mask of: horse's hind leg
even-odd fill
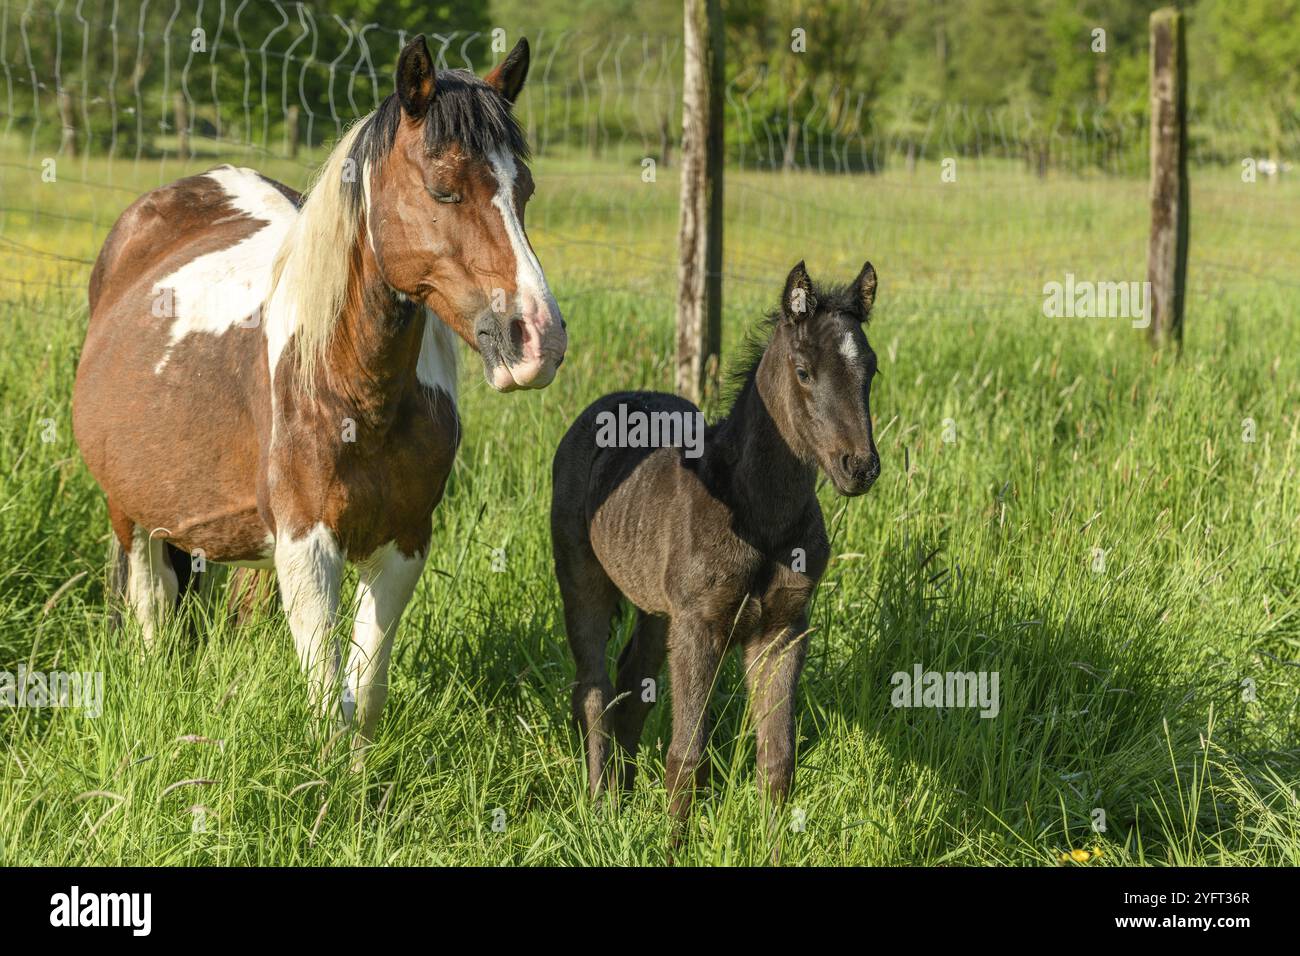
[[[116,513],[110,501],[109,510],[112,524],[107,559],[106,589],[109,630],[115,634],[123,628],[123,604],[127,601],[130,575],[129,556],[132,544],[133,524],[124,514]]]
[[[167,542],[165,548],[167,559],[174,571],[177,578],[177,606],[179,609],[179,602],[197,583],[195,575],[193,555]]]
[[[613,722],[615,735],[621,749],[621,787],[630,792],[635,780],[636,756],[645,721],[658,696],[658,682],[666,652],[667,619],[638,610],[636,625],[631,639],[619,657],[616,690],[619,701],[615,709]]]
[[[576,665],[576,680],[572,700],[573,718],[585,742],[590,795],[595,798],[602,791],[608,769],[610,708],[614,693],[605,658],[611,623],[621,595],[589,548],[580,546],[567,547],[557,539],[555,556],[557,575],[563,600],[567,635]]]
[[[137,525],[132,527],[129,551],[127,555],[127,574],[126,597],[142,630],[146,647],[152,648],[167,617],[175,608],[179,590],[178,579],[169,557],[165,540],[151,536],[148,530]]]

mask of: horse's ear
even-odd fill
[[[485,82],[497,90],[509,103],[513,104],[523,86],[529,69],[530,57],[529,45],[526,38],[521,37],[506,58],[485,77]]]
[[[792,322],[801,322],[815,312],[817,305],[811,280],[805,268],[805,263],[801,260],[791,271],[786,281],[781,306],[783,317]]]
[[[864,322],[869,317],[876,293],[877,287],[877,277],[872,264],[867,261],[852,286],[854,299],[861,311],[861,317]]]
[[[396,87],[399,100],[405,113],[413,119],[424,119],[435,92],[435,69],[424,35],[420,34],[405,45],[399,57],[397,68]]]

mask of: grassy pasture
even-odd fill
[[[1296,182],[1243,184],[1232,170],[1195,172],[1186,356],[1155,360],[1127,319],[1044,318],[1045,281],[1144,279],[1146,183],[1134,180],[1029,177],[1017,166],[961,164],[956,183],[941,183],[937,165],[858,178],[736,173],[727,179],[726,342],[732,346],[776,299],[788,268],[803,257],[815,279],[847,280],[870,257],[882,282],[869,335],[882,365],[872,396],[884,472],[872,493],[847,504],[822,488],[835,557],[815,601],[813,644],[801,688],[799,768],[792,802],[770,828],[753,783],[753,752],[739,662],[728,662],[715,703],[714,787],[698,804],[685,863],[762,864],[780,840],[783,864],[1054,865],[1068,848],[1102,849],[1094,864],[1299,864],[1300,546],[1297,529],[1300,450],[1300,255],[1290,241],[1300,209]],[[599,393],[630,387],[671,388],[676,170],[644,183],[639,165],[551,155],[538,160],[528,230],[570,324],[570,358],[549,390],[517,397],[492,394],[467,358],[461,404],[467,437],[436,522],[430,563],[401,630],[381,738],[363,776],[320,754],[307,729],[305,695],[286,626],[275,619],[238,631],[215,602],[191,601],[157,655],[142,660],[136,636],[110,637],[104,611],[105,507],[72,442],[68,405],[84,323],[88,265],[117,213],[143,189],[212,163],[60,159],[55,183],[41,182],[39,158],[11,141],[0,154],[0,666],[103,672],[104,714],[0,708],[0,864],[658,864],[667,860],[663,758],[670,732],[666,701],[648,721],[637,793],[615,812],[586,803],[579,743],[567,724],[571,668],[549,559],[549,457],[569,421]],[[891,675],[920,663],[926,670],[998,672],[1000,713],[890,707]],[[301,188],[304,166],[233,156]],[[177,448],[139,449],[163,467]]]

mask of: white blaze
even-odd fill
[[[522,309],[525,298],[530,296],[546,306],[553,315],[558,314],[558,306],[547,283],[540,264],[527,239],[522,225],[517,215],[513,197],[517,168],[514,158],[509,153],[497,151],[490,158],[490,163],[498,182],[498,190],[492,201],[502,216],[506,232],[515,256],[516,266],[516,284]]]

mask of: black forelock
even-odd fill
[[[527,141],[508,103],[500,93],[469,70],[441,70],[436,74],[435,89],[423,127],[426,149],[435,155],[456,144],[473,158],[485,159],[494,152],[505,151],[521,162],[530,157]],[[401,105],[396,93],[389,95],[371,116],[353,144],[349,155],[358,174],[346,185],[350,202],[358,208],[361,204],[363,192],[360,174],[368,164],[377,164],[392,150],[401,116]]]
[[[826,314],[845,313],[856,316],[860,311],[860,305],[855,299],[853,283],[846,283],[813,288],[818,304],[817,312]],[[868,324],[865,319],[862,324]]]

